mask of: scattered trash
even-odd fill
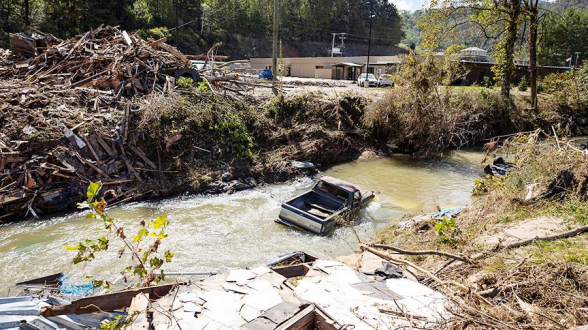
[[[94,287],[91,283],[87,284],[80,284],[73,282],[71,278],[67,275],[63,275],[60,279],[60,283],[59,288],[60,292],[66,295],[69,295],[77,298],[91,296],[94,292]]]
[[[442,209],[438,212],[432,214],[432,218],[436,218],[447,217],[451,218],[459,214],[463,208],[463,207],[459,206],[461,207],[448,208]]]

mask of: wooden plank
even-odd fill
[[[93,146],[90,142],[86,137],[82,136],[82,138],[88,147],[96,162],[98,166],[102,164],[102,163]]]
[[[140,177],[138,172],[136,170],[132,165],[125,152],[122,145],[120,145],[121,151],[120,158],[122,159],[126,166],[129,171],[129,172],[133,173],[139,182],[143,182],[142,178]]]
[[[127,32],[124,30],[123,29],[122,34],[124,39],[128,46],[131,46],[133,43]]]
[[[101,147],[111,156],[115,156],[118,154],[112,150],[100,135],[96,134],[96,138]]]
[[[21,163],[19,162],[24,162],[29,158],[24,157],[14,156],[0,156],[0,171],[4,171],[3,170],[6,164],[11,163],[16,163],[14,162]]]
[[[149,294],[150,299],[157,299],[166,295],[176,286],[185,283],[179,283],[175,284],[169,284],[138,289],[129,290],[118,292],[99,295],[80,299],[72,302],[68,305],[52,306],[41,308],[41,316],[48,317],[63,315],[75,315],[91,313],[107,312],[122,309],[130,306],[134,297],[141,293]]]
[[[144,161],[153,169],[157,169],[157,166],[147,157],[143,151],[136,147],[132,145],[130,145],[131,150],[136,154]]]
[[[172,46],[168,45],[165,43],[158,43],[157,46],[170,53],[183,63],[183,65],[188,66],[190,66],[191,63],[189,59],[182,53]]]
[[[315,329],[315,306],[311,304],[303,310],[297,314],[289,320],[283,323],[278,328],[277,326],[276,330],[310,330]]]

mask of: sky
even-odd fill
[[[426,0],[388,0],[391,2],[396,5],[397,9],[401,10],[414,11],[418,9],[421,9]]]

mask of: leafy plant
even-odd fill
[[[167,237],[166,230],[169,224],[167,216],[160,216],[149,222],[141,221],[139,231],[130,241],[125,233],[125,228],[119,225],[116,220],[108,216],[105,211],[107,204],[104,198],[98,199],[103,182],[91,182],[87,189],[87,200],[78,204],[79,209],[89,209],[93,212],[88,214],[86,218],[97,219],[102,221],[106,230],[122,241],[123,246],[118,252],[119,258],[128,252],[131,256],[132,264],[126,267],[123,273],[126,282],[129,277],[137,277],[137,286],[146,287],[165,279],[165,275],[161,268],[163,264],[171,262],[174,254],[167,250],[161,255],[158,250],[162,240]],[[76,251],[76,256],[72,259],[74,264],[91,261],[95,259],[95,253],[108,250],[110,241],[107,235],[94,240],[89,239],[72,246],[66,246],[66,250]],[[111,283],[101,280],[93,280],[93,286],[111,288]]]
[[[179,77],[176,84],[177,84],[178,87],[183,88],[188,88],[192,87],[194,82],[192,78],[188,77]]]
[[[484,76],[483,79],[482,86],[486,87],[487,88],[492,88],[494,84],[490,76]]]
[[[198,81],[198,86],[197,88],[200,93],[207,93],[209,92],[209,88],[207,83],[204,81],[200,81],[199,83]]]
[[[438,236],[438,241],[444,244],[455,245],[457,242],[457,235],[459,234],[459,230],[456,223],[455,219],[443,217],[440,221],[435,224],[435,229]]]
[[[518,87],[519,91],[523,92],[527,90],[529,86],[529,85],[526,78],[524,77],[522,77],[518,85]]]

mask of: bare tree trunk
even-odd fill
[[[531,101],[531,109],[537,109],[538,102],[537,91],[537,81],[538,77],[537,66],[537,50],[538,28],[538,6],[537,8],[538,0],[528,0],[533,3],[529,5],[526,4],[526,10],[529,17],[529,21],[530,25],[529,30],[529,73],[530,79]]]
[[[514,75],[516,68],[514,64],[514,54],[518,28],[518,22],[521,12],[521,8],[519,0],[508,0],[506,6],[508,9],[508,14],[509,18],[507,22],[508,26],[507,26],[505,46],[505,59],[504,78],[502,82],[501,91],[502,97],[506,99],[510,98],[510,91]]]
[[[28,0],[24,0],[24,18],[26,27],[29,27],[30,25],[30,1]]]

